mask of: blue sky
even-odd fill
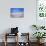
[[[24,12],[24,8],[11,8],[10,11],[12,13],[16,12],[14,13],[19,12]]]

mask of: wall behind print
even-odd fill
[[[19,32],[30,32],[30,34],[32,34],[32,29],[30,27],[32,24],[36,24],[36,0],[19,0],[19,1],[18,0],[0,0],[0,34],[2,34],[2,33],[6,32],[7,29],[9,28],[18,26],[19,27]],[[24,8],[24,18],[10,18],[10,8],[14,7],[13,8],[17,8],[17,7]],[[8,32],[8,31],[7,32]],[[9,32],[10,32],[10,31]]]

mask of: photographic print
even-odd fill
[[[10,8],[10,16],[13,18],[23,18],[24,16],[24,8]]]

